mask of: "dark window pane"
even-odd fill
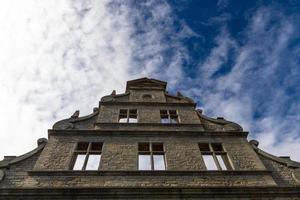
[[[91,148],[92,151],[101,151],[102,149],[102,143],[100,142],[93,142]]]
[[[133,118],[136,119],[137,117],[137,115],[131,114],[130,113],[129,118]]]
[[[130,111],[129,109],[129,114],[132,114],[137,115],[137,110],[135,109],[131,109]]]
[[[161,119],[168,119],[168,115],[161,115]]]
[[[177,115],[177,114],[176,110],[169,110],[169,114],[172,115]]]
[[[171,116],[171,120],[170,118],[171,123],[174,123],[172,124],[177,123],[178,123],[178,117],[176,116]]]
[[[121,114],[120,113],[119,118],[127,118],[127,114]]]
[[[120,115],[123,114],[123,115],[127,115],[127,110],[125,109],[121,109],[120,111]]]
[[[79,142],[77,145],[77,150],[82,151],[87,151],[89,143],[87,142]]]
[[[199,146],[201,152],[208,151],[210,151],[209,146],[209,144],[207,143],[200,143]]]
[[[213,143],[211,144],[214,151],[223,151],[222,144],[220,143]]]
[[[163,115],[168,115],[167,110],[160,110],[160,114]]]
[[[149,143],[139,143],[138,148],[139,151],[142,152],[140,151],[145,152],[150,152],[150,148]]]
[[[163,144],[161,143],[153,143],[152,146],[152,151],[156,151],[163,152],[164,151],[163,146]]]

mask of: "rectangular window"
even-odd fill
[[[232,168],[231,166],[226,152],[225,152],[221,143],[199,143],[199,148],[205,165],[207,170],[231,170]]]
[[[179,123],[177,111],[175,110],[160,110],[160,113],[161,123]]]
[[[102,148],[103,144],[104,143],[98,142],[78,142],[77,145],[76,149],[74,153],[74,159],[73,164],[74,162],[72,169],[75,170],[98,170],[100,165]]]
[[[138,160],[138,169],[141,170],[164,170],[166,169],[163,143],[139,143],[138,146],[138,153],[139,151]]]
[[[119,123],[137,123],[137,110],[135,109],[120,109],[119,116]]]

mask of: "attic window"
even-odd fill
[[[120,109],[119,116],[119,123],[137,123],[137,110],[135,109]]]
[[[207,170],[231,170],[232,168],[231,166],[226,152],[225,152],[221,143],[199,143],[199,148],[205,165]]]
[[[170,123],[174,124],[179,123],[177,111],[175,110],[160,110],[161,123],[167,124],[165,123]]]
[[[102,142],[79,142],[78,144],[77,142],[77,147],[75,151],[73,161],[73,165],[72,169],[75,170],[98,170],[99,168],[101,157],[102,148],[103,144]]]

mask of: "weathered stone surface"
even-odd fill
[[[296,169],[294,169],[293,172],[293,178],[296,179],[297,182],[300,183],[300,168]]]
[[[2,181],[5,175],[5,174],[4,170],[0,170],[0,181]]]

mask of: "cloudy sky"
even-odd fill
[[[41,137],[47,137],[47,129],[51,128],[54,122],[70,116],[74,111],[79,109],[82,115],[89,114],[96,107],[101,96],[109,94],[115,88],[119,94],[123,92],[127,80],[146,76],[168,81],[169,91],[175,93],[177,90],[195,99],[206,115],[215,117],[221,116],[239,123],[250,133],[249,140],[254,138],[260,141],[260,147],[276,155],[291,155],[292,159],[300,161],[300,6],[299,0],[273,1],[263,1],[203,0],[149,0],[145,1],[91,0],[11,0],[0,2],[0,112],[0,160],[5,155],[19,155],[36,148],[36,140]]]

